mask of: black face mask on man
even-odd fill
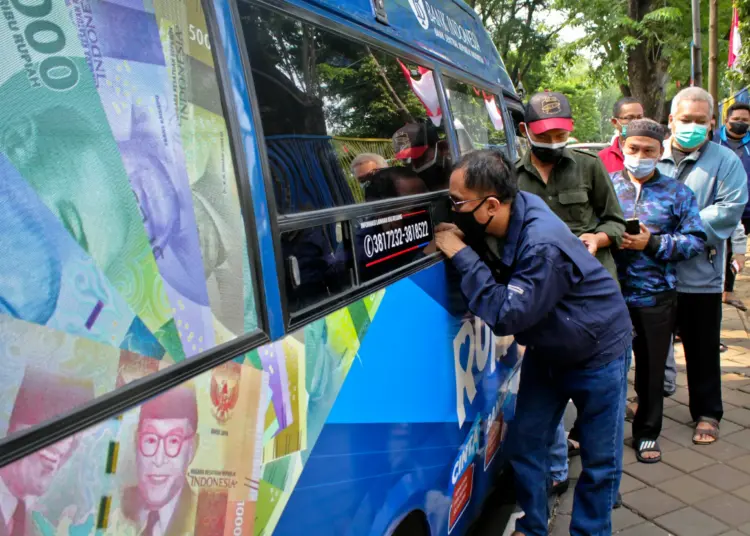
[[[486,197],[472,211],[461,212],[453,211],[452,214],[453,223],[464,233],[467,243],[475,242],[483,239],[487,228],[495,216],[490,216],[486,223],[481,223],[476,220],[475,214],[479,209],[490,197]]]
[[[564,148],[568,142],[552,143],[553,144],[538,142],[529,138],[529,141],[531,145],[531,151],[541,162],[555,164],[562,158]]]
[[[750,124],[743,122],[730,122],[728,126],[730,131],[734,134],[740,136],[744,136],[747,132]]]

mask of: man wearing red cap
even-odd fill
[[[30,504],[47,492],[59,471],[74,453],[78,443],[77,436],[67,438],[0,469],[0,536],[24,536],[36,534],[31,517]],[[94,397],[92,381],[71,379],[34,368],[27,368],[16,398],[9,421],[8,434],[21,431],[56,417],[81,405]]]
[[[563,94],[555,92],[542,92],[531,96],[525,109],[524,121],[519,127],[528,140],[532,149],[516,163],[520,189],[540,196],[552,210],[587,247],[590,253],[596,257],[617,282],[617,272],[611,250],[612,246],[619,247],[625,228],[625,221],[619,202],[608,174],[598,157],[584,152],[566,148],[573,126],[572,111],[569,101]],[[568,450],[563,423],[561,422],[550,455],[551,463],[550,470],[552,481],[551,492],[562,493],[568,488]]]

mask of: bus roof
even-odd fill
[[[387,35],[407,46],[425,52],[457,69],[467,72],[514,95],[515,90],[500,55],[475,12],[461,0],[384,0],[388,25],[377,22],[371,0],[291,0],[296,5],[317,5],[347,21],[356,23],[376,32]]]

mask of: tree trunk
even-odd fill
[[[667,71],[669,63],[668,59],[663,57],[657,42],[651,42],[642,36],[635,36],[642,40],[639,44],[629,49],[627,59],[628,84],[631,95],[641,101],[646,116],[660,122],[664,121],[664,105],[666,94],[666,86],[668,78]],[[634,20],[639,21],[652,10],[652,0],[628,0],[628,16]]]
[[[718,30],[717,26],[718,12],[718,0],[710,0],[709,17],[709,62],[708,67],[709,91],[714,100],[714,117],[718,117],[717,113],[718,109]]]

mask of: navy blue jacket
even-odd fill
[[[628,310],[617,283],[601,264],[541,199],[532,194],[521,191],[513,202],[508,231],[497,257],[487,248],[480,248],[479,254],[467,246],[451,259],[462,276],[461,288],[472,312],[486,322],[498,336],[514,335],[518,343],[527,346],[527,357],[537,356],[548,361],[550,365],[568,368],[597,368],[624,354],[632,342],[632,326]]]
[[[741,139],[739,149],[735,152],[740,159],[744,168],[747,178],[749,190],[750,188],[750,131]],[[727,139],[726,126],[723,126],[715,132],[713,140],[714,142],[729,148],[729,145]],[[748,203],[745,208],[741,219],[750,219],[750,203]]]

